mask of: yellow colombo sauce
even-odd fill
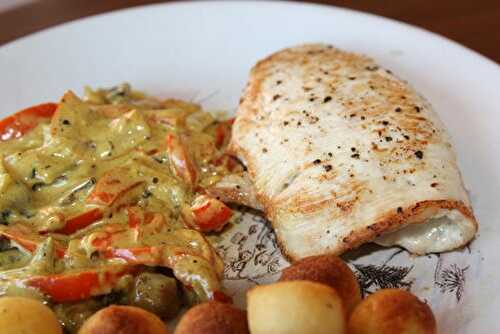
[[[68,91],[57,104],[45,104],[26,109],[0,122],[0,295],[29,295],[44,299],[53,306],[68,330],[76,331],[82,319],[109,303],[136,304],[166,317],[172,316],[185,299],[200,301],[222,298],[220,282],[224,265],[203,233],[221,230],[231,217],[232,211],[221,202],[206,195],[204,189],[212,185],[228,172],[242,168],[223,153],[230,135],[231,121],[219,121],[195,104],[177,100],[158,100],[133,91],[125,84],[111,89],[87,90],[83,100]]]

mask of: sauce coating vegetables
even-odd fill
[[[68,330],[75,331],[83,320],[73,314],[75,309],[87,309],[88,316],[107,304],[103,296],[119,294],[119,302],[144,307],[164,317],[173,316],[180,304],[180,290],[189,291],[190,297],[198,301],[212,300],[222,296],[220,282],[224,264],[202,233],[221,230],[231,218],[233,212],[224,203],[207,195],[204,189],[214,184],[229,172],[242,167],[229,160],[223,153],[230,134],[231,121],[218,121],[194,104],[177,100],[158,100],[133,91],[126,84],[109,89],[86,90],[86,99],[81,99],[69,90],[58,103],[47,103],[23,110],[0,122],[0,295],[16,295],[30,293],[40,296],[56,307],[56,312]],[[164,297],[172,301],[167,306],[161,301]]]

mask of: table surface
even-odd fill
[[[334,5],[369,12],[409,23],[443,35],[472,49],[499,63],[500,63],[500,0],[481,0],[477,1],[463,0],[441,0],[437,1],[423,0],[386,0],[382,1],[366,0],[321,0],[312,2]],[[15,8],[6,12],[0,13],[0,45],[39,30],[79,18],[109,11],[146,4],[164,2],[156,0],[41,0],[36,2]]]

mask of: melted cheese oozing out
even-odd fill
[[[448,210],[442,209],[436,214],[427,219],[425,222],[411,225],[392,233],[377,238],[374,242],[383,246],[400,246],[405,248],[411,252],[417,254],[440,252],[448,250],[450,246],[456,244],[468,236],[475,233],[474,227],[469,224],[467,219],[459,210]]]

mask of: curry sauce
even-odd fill
[[[155,99],[134,91],[126,84],[111,89],[87,90],[83,100],[71,92],[65,93],[60,102],[45,104],[26,109],[0,122],[0,293],[4,295],[36,295],[60,310],[60,305],[69,305],[64,310],[85,309],[76,314],[93,313],[111,295],[119,295],[119,302],[146,305],[139,297],[168,286],[175,298],[179,298],[176,279],[186,295],[198,302],[222,297],[220,282],[224,265],[203,232],[219,231],[231,219],[232,211],[220,201],[207,195],[204,190],[229,172],[242,168],[223,153],[230,133],[231,121],[219,121],[196,105],[184,101]],[[70,330],[78,327],[78,323],[71,325],[66,312],[57,312]]]

